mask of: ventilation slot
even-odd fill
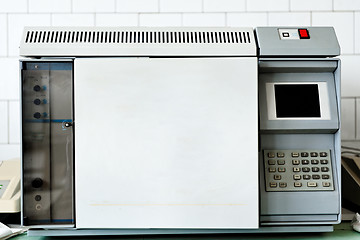
[[[200,43],[217,44],[228,44],[251,43],[250,38],[250,32],[231,32],[227,31],[209,32],[169,32],[161,31],[163,32],[147,31],[27,31],[25,39],[25,43],[90,43],[113,44],[123,43],[124,44],[130,44],[134,43],[139,44],[184,44],[196,44]]]

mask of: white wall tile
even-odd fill
[[[355,138],[355,98],[342,98],[341,101],[341,128],[341,139],[344,140],[354,140]]]
[[[173,13],[175,14],[149,14],[143,13],[145,14],[140,14],[139,19],[139,25],[142,26],[181,26],[182,20],[181,14]]]
[[[0,127],[1,125],[0,132],[0,144],[7,144],[8,142],[8,102],[6,101],[0,101]]]
[[[50,0],[29,0],[29,12],[34,13],[44,13],[63,12],[71,12],[71,0],[54,0],[48,1]]]
[[[0,13],[22,13],[27,12],[28,5],[27,0],[1,0],[0,3]]]
[[[290,0],[290,10],[293,11],[332,11],[333,7],[333,5],[332,0],[315,0],[317,1],[311,0]]]
[[[348,10],[360,10],[360,1],[358,0],[334,0],[334,9],[335,11]]]
[[[0,161],[7,160],[9,160],[13,158],[20,158],[20,145],[18,144],[0,144]]]
[[[204,12],[242,12],[246,10],[245,8],[246,6],[246,1],[244,0],[204,0]]]
[[[344,97],[359,97],[360,95],[360,77],[359,73],[360,63],[360,55],[342,55],[341,57],[340,55],[341,63],[341,96]]]
[[[19,92],[20,79],[19,78],[19,59],[17,58],[0,58],[0,72],[2,73],[0,79],[0,100],[16,100],[20,99]]]
[[[120,26],[138,26],[138,14],[96,14],[96,26],[115,26],[113,27]]]
[[[9,40],[10,38],[8,45],[9,56],[18,56],[19,54],[19,47],[23,31],[24,26],[50,26],[50,14],[9,14],[8,17],[8,26]]]
[[[10,101],[9,104],[9,143],[11,144],[16,143],[20,143],[20,108],[19,101]]]
[[[53,14],[52,17],[52,26],[94,26],[95,24],[95,15],[93,14]]]
[[[98,12],[96,13],[111,12],[115,12],[115,0],[72,0],[72,8],[73,12],[78,13],[93,13]]]
[[[160,12],[202,12],[202,0],[160,0]]]
[[[6,14],[0,14],[0,56],[6,56],[7,54],[7,18]]]
[[[138,13],[147,12],[159,12],[159,1],[157,0],[116,0],[116,11],[119,12],[131,12],[135,13],[140,12]]]
[[[226,15],[223,13],[186,13],[184,14],[183,15],[183,26],[191,26],[210,27],[215,27],[226,26]]]
[[[269,26],[309,26],[311,25],[311,21],[310,13],[306,12],[299,12],[295,13],[269,13]]]
[[[339,42],[341,47],[341,54],[350,54],[354,53],[354,14],[349,12],[336,12],[330,13],[320,12],[313,12],[312,15],[312,26],[334,26],[337,36]]]
[[[355,53],[360,53],[360,12],[356,12],[355,15],[355,33],[354,31],[355,37]]]
[[[268,25],[267,20],[267,13],[228,13],[227,16],[227,26],[234,27],[249,27],[266,26]]]
[[[247,11],[289,11],[289,0],[248,0],[247,3]]]

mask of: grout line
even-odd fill
[[[7,110],[6,108],[7,112],[7,141],[8,139],[7,144],[10,144],[10,104],[8,100],[7,103]]]
[[[6,42],[6,57],[9,57],[9,15],[10,14],[6,13],[6,35],[7,33]]]
[[[266,18],[267,16],[266,22],[267,20],[267,26],[269,26],[269,12],[266,12]]]
[[[355,38],[356,33],[355,35],[356,30],[355,25],[356,25],[355,16],[355,10],[353,13],[353,53],[355,53],[356,49],[355,44],[356,46],[355,42],[356,44],[356,36]]]
[[[204,13],[204,0],[202,0],[201,13]]]
[[[112,13],[116,13],[117,11],[117,0],[114,0],[114,12]]]
[[[244,2],[245,6],[245,12],[247,12],[247,0],[245,0],[245,4]]]
[[[27,0],[27,13],[29,13],[29,0]]]
[[[181,13],[181,26],[184,26],[184,13]]]
[[[291,0],[288,0],[289,6],[288,12],[292,12],[291,7]]]
[[[310,26],[313,26],[313,11],[310,11]]]
[[[354,108],[355,115],[354,113],[355,117],[355,123],[354,126],[355,124],[354,129],[355,135],[355,139],[357,139],[357,97],[355,97],[355,105],[354,103],[355,109]]]
[[[228,12],[225,12],[225,27],[228,27]]]
[[[160,3],[161,5],[160,1],[162,0],[157,0],[158,4],[158,11],[156,12],[160,13]]]

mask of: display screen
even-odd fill
[[[310,118],[321,117],[319,95],[318,84],[275,84],[275,94],[276,110],[276,114],[277,118]]]

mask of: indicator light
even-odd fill
[[[298,29],[299,35],[301,40],[302,39],[310,39],[310,36],[307,29]]]

